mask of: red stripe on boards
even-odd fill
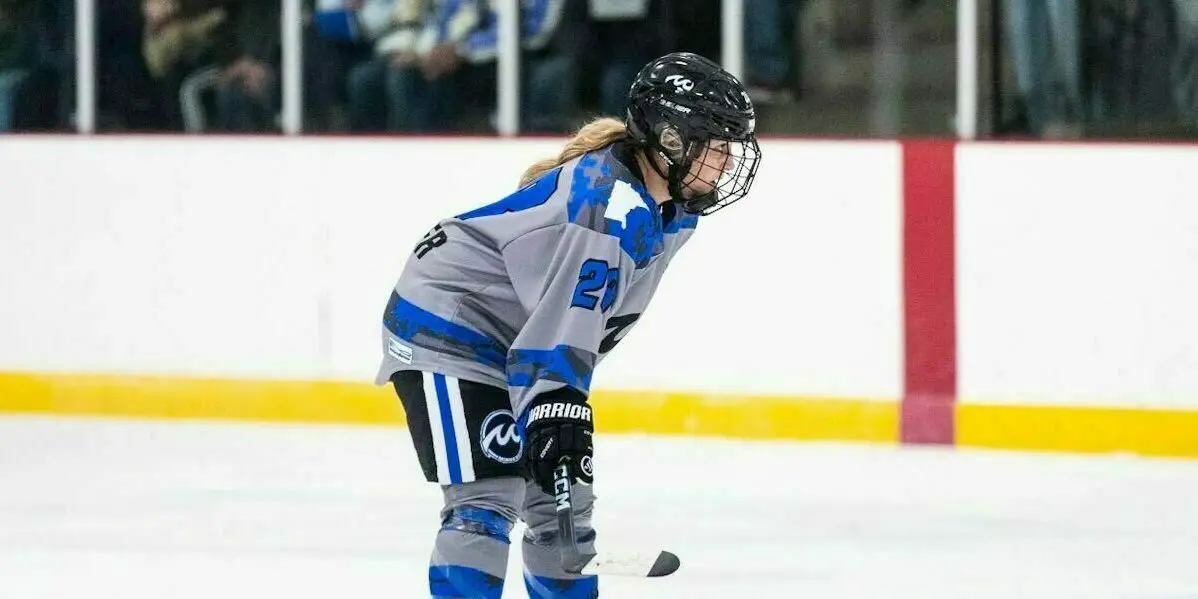
[[[903,256],[905,377],[900,424],[900,438],[903,443],[952,444],[954,440],[954,407],[957,389],[955,283],[955,238],[954,215],[955,185],[955,143],[950,141],[902,141],[904,222],[903,227]]]

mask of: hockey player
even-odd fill
[[[595,537],[590,518],[593,506],[592,417],[588,396],[593,369],[641,317],[669,262],[694,231],[700,218],[735,202],[748,192],[759,162],[754,109],[741,83],[710,60],[691,53],[674,53],[646,64],[631,86],[625,119],[602,118],[584,126],[565,146],[560,156],[533,164],[523,176],[520,189],[500,201],[441,221],[415,247],[386,305],[379,384],[392,383],[402,403],[424,476],[443,487],[444,503],[429,570],[431,594],[437,598],[500,598],[507,567],[511,529],[519,518],[527,524],[523,545],[525,583],[531,598],[589,599],[599,596],[596,577],[568,574],[560,565],[552,491],[558,460],[568,460],[575,475],[578,543],[592,551]]]

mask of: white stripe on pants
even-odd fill
[[[438,392],[435,373],[423,372],[425,398],[437,470],[438,483],[443,484],[474,482],[475,476],[470,439],[470,431],[467,427],[458,378],[443,376],[446,392],[444,397]],[[452,475],[451,461],[449,447],[456,449],[458,468],[461,477],[456,481]],[[443,420],[442,407],[449,407],[449,420],[452,424],[452,437]]]
[[[461,397],[459,379],[451,377],[445,377],[449,403],[453,421],[461,470],[462,482],[475,482],[475,472],[473,466],[473,457],[470,440],[471,432],[468,428],[464,412],[464,405]]]

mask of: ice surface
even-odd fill
[[[855,598],[1198,598],[1198,462],[895,447],[599,436],[596,443],[598,547],[666,547],[682,556],[682,570],[662,580],[605,579],[601,584],[602,597],[715,599],[784,597]],[[265,425],[0,417],[0,599],[327,599],[426,598],[426,565],[440,504],[439,490],[423,481],[406,432],[401,428]],[[516,542],[504,597],[524,597]]]

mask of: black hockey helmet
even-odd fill
[[[651,62],[640,71],[630,89],[625,123],[630,136],[641,147],[662,157],[667,165],[665,171],[654,161],[650,161],[657,172],[668,181],[670,194],[687,213],[710,214],[738,200],[746,195],[754,179],[760,158],[760,150],[755,137],[755,111],[747,92],[739,81],[713,61],[693,53],[681,52],[666,55]],[[714,186],[690,173],[692,164],[725,165]],[[696,193],[692,186],[700,188],[711,187],[710,191]]]

